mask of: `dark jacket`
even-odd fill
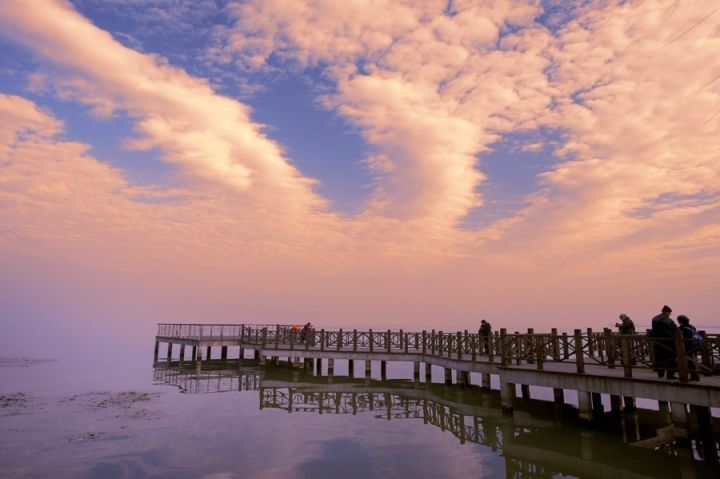
[[[619,326],[619,333],[622,334],[635,334],[635,327],[634,322],[629,318],[627,318],[623,320]]]
[[[652,318],[652,323],[651,336],[657,338],[672,338],[677,327],[674,321],[667,315],[663,313],[661,313]]]

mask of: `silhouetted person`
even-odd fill
[[[677,326],[670,316],[672,310],[669,306],[665,305],[662,309],[661,313],[652,318],[652,327],[650,335],[654,339],[655,361],[655,365],[654,369],[660,378],[664,375],[669,379],[674,379],[676,370],[676,354],[674,338],[674,334]]]
[[[303,327],[300,333],[301,342],[302,341],[306,341],[309,337],[310,334],[312,330],[312,326],[311,322],[307,322]]]
[[[697,354],[703,342],[702,338],[695,327],[691,325],[688,317],[684,315],[679,315],[677,318],[679,328],[682,333],[684,340],[685,353],[687,358],[688,370],[690,373],[690,379],[694,381],[699,381],[698,367],[697,362]]]
[[[492,328],[489,322],[483,319],[480,326],[479,331],[479,336],[481,344],[482,351],[489,354],[489,338],[492,333]]]
[[[624,313],[619,315],[619,318],[622,322],[614,324],[618,327],[620,334],[635,334],[635,326],[633,321]]]

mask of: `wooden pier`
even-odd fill
[[[654,353],[668,347],[667,342],[643,335],[620,335],[609,331],[575,330],[571,333],[560,333],[554,329],[548,333],[508,333],[505,328],[486,338],[470,332],[364,330],[311,330],[305,335],[289,325],[270,324],[240,325],[216,324],[159,324],[155,342],[154,362],[160,361],[160,344],[166,344],[165,361],[193,362],[198,373],[204,362],[214,357],[222,361],[250,356],[262,364],[285,359],[290,363],[309,368],[321,368],[325,361],[328,374],[333,376],[335,361],[347,361],[351,377],[359,374],[369,378],[373,361],[379,362],[381,378],[386,379],[387,361],[413,362],[413,380],[420,381],[422,368],[428,383],[432,366],[443,368],[445,383],[470,384],[470,373],[479,373],[481,380],[479,386],[490,389],[492,376],[497,377],[503,410],[511,411],[517,398],[530,399],[530,386],[552,388],[556,404],[564,404],[564,391],[577,391],[580,418],[588,421],[603,408],[601,394],[609,395],[612,411],[633,410],[637,398],[656,400],[661,410],[669,410],[674,426],[681,436],[688,429],[690,408],[703,417],[710,417],[710,408],[720,407],[720,335],[707,335],[699,351],[688,355],[682,337],[675,337],[671,349],[676,358],[678,379],[660,379],[654,370]],[[234,358],[227,355],[231,347]]]

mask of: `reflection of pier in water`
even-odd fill
[[[484,391],[474,386],[463,387],[404,380],[380,380],[339,376],[316,376],[305,371],[280,367],[259,367],[231,364],[221,361],[211,361],[207,368],[198,374],[193,368],[158,366],[155,371],[155,381],[175,386],[185,393],[214,393],[234,391],[258,391],[260,409],[282,410],[291,413],[369,415],[382,420],[416,420],[455,436],[460,443],[474,443],[502,451],[506,463],[507,477],[548,478],[561,474],[582,477],[627,477],[640,478],[663,477],[716,477],[719,471],[717,464],[717,445],[714,440],[704,442],[694,437],[692,441],[677,443],[667,413],[638,409],[618,415],[608,413],[591,428],[580,428],[577,422],[577,410],[570,406],[559,407],[550,402],[533,399],[511,413],[503,412],[498,391]],[[706,462],[697,461],[706,456]]]

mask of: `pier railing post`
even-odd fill
[[[675,344],[675,348],[677,356],[677,366],[679,378],[680,382],[688,382],[687,359],[685,351],[685,346],[683,337],[680,329],[676,329],[674,335]]]
[[[434,355],[435,353],[435,329],[431,330],[430,343],[431,341],[431,354]]]
[[[373,331],[374,330],[370,329],[368,334],[369,340],[369,351],[372,353],[374,349],[374,344]]]
[[[337,350],[340,351],[342,347],[343,341],[342,336],[343,338],[343,331],[344,330],[340,329],[337,334]]]
[[[321,329],[320,336],[320,347],[321,351],[324,351],[325,349],[325,330],[323,329]]]
[[[560,345],[558,336],[558,332],[557,328],[552,328],[551,331],[553,351],[553,361],[559,361],[560,359]]]
[[[563,332],[562,335],[563,356],[563,359],[566,360],[570,357],[569,351],[569,343],[568,336],[566,332]]]
[[[493,334],[488,335],[487,340],[487,347],[488,359],[489,363],[493,363],[494,361],[495,351],[497,342],[496,339],[497,332]]]
[[[593,336],[593,332],[591,328],[587,328],[588,344],[588,353],[589,357],[594,357],[594,347]]]
[[[579,329],[574,329],[575,354],[577,373],[581,374],[585,374],[584,359],[584,354],[582,342],[582,331]]]
[[[525,341],[523,341],[524,344],[523,351],[525,358],[529,364],[533,363],[533,359],[534,353],[533,355],[534,345],[534,328],[528,328],[527,333],[527,337]]]
[[[506,341],[507,333],[505,328],[500,328],[500,347],[501,363],[502,367],[506,367],[508,364],[507,345]]]
[[[357,331],[355,328],[353,331],[353,351],[356,352],[357,350]]]
[[[477,358],[478,346],[479,339],[477,335],[473,334],[470,337],[471,345],[470,343],[471,351],[471,362],[475,362]]]
[[[426,330],[423,330],[422,333],[422,353],[423,355],[426,353],[427,341],[427,334]]]
[[[402,330],[400,331],[401,337],[401,341],[404,341],[404,352],[407,354],[409,351],[410,333],[405,333],[403,336],[403,332]]]
[[[714,370],[711,352],[711,346],[708,341],[706,331],[702,330],[698,332],[703,339],[700,351],[701,364],[709,371],[705,371],[704,374],[710,374]]]
[[[391,351],[391,345],[392,347],[391,338],[391,330],[388,329],[386,332],[386,338],[385,336],[386,342],[386,350],[389,354]]]
[[[616,358],[614,339],[611,330],[608,328],[604,328],[604,340],[606,352],[607,362],[610,369],[615,368],[615,356]]]
[[[622,357],[624,372],[624,376],[627,378],[632,378],[632,362],[633,358],[631,357],[632,351],[629,338],[625,337],[621,338],[622,352]]]
[[[458,331],[456,335],[457,357],[458,361],[462,359],[462,352],[463,348],[462,341],[462,333]],[[465,334],[467,334],[467,331],[465,331]]]
[[[536,355],[535,353],[537,364],[537,370],[544,370],[544,358],[545,354],[544,347],[544,339],[543,335],[535,335],[535,347]]]

